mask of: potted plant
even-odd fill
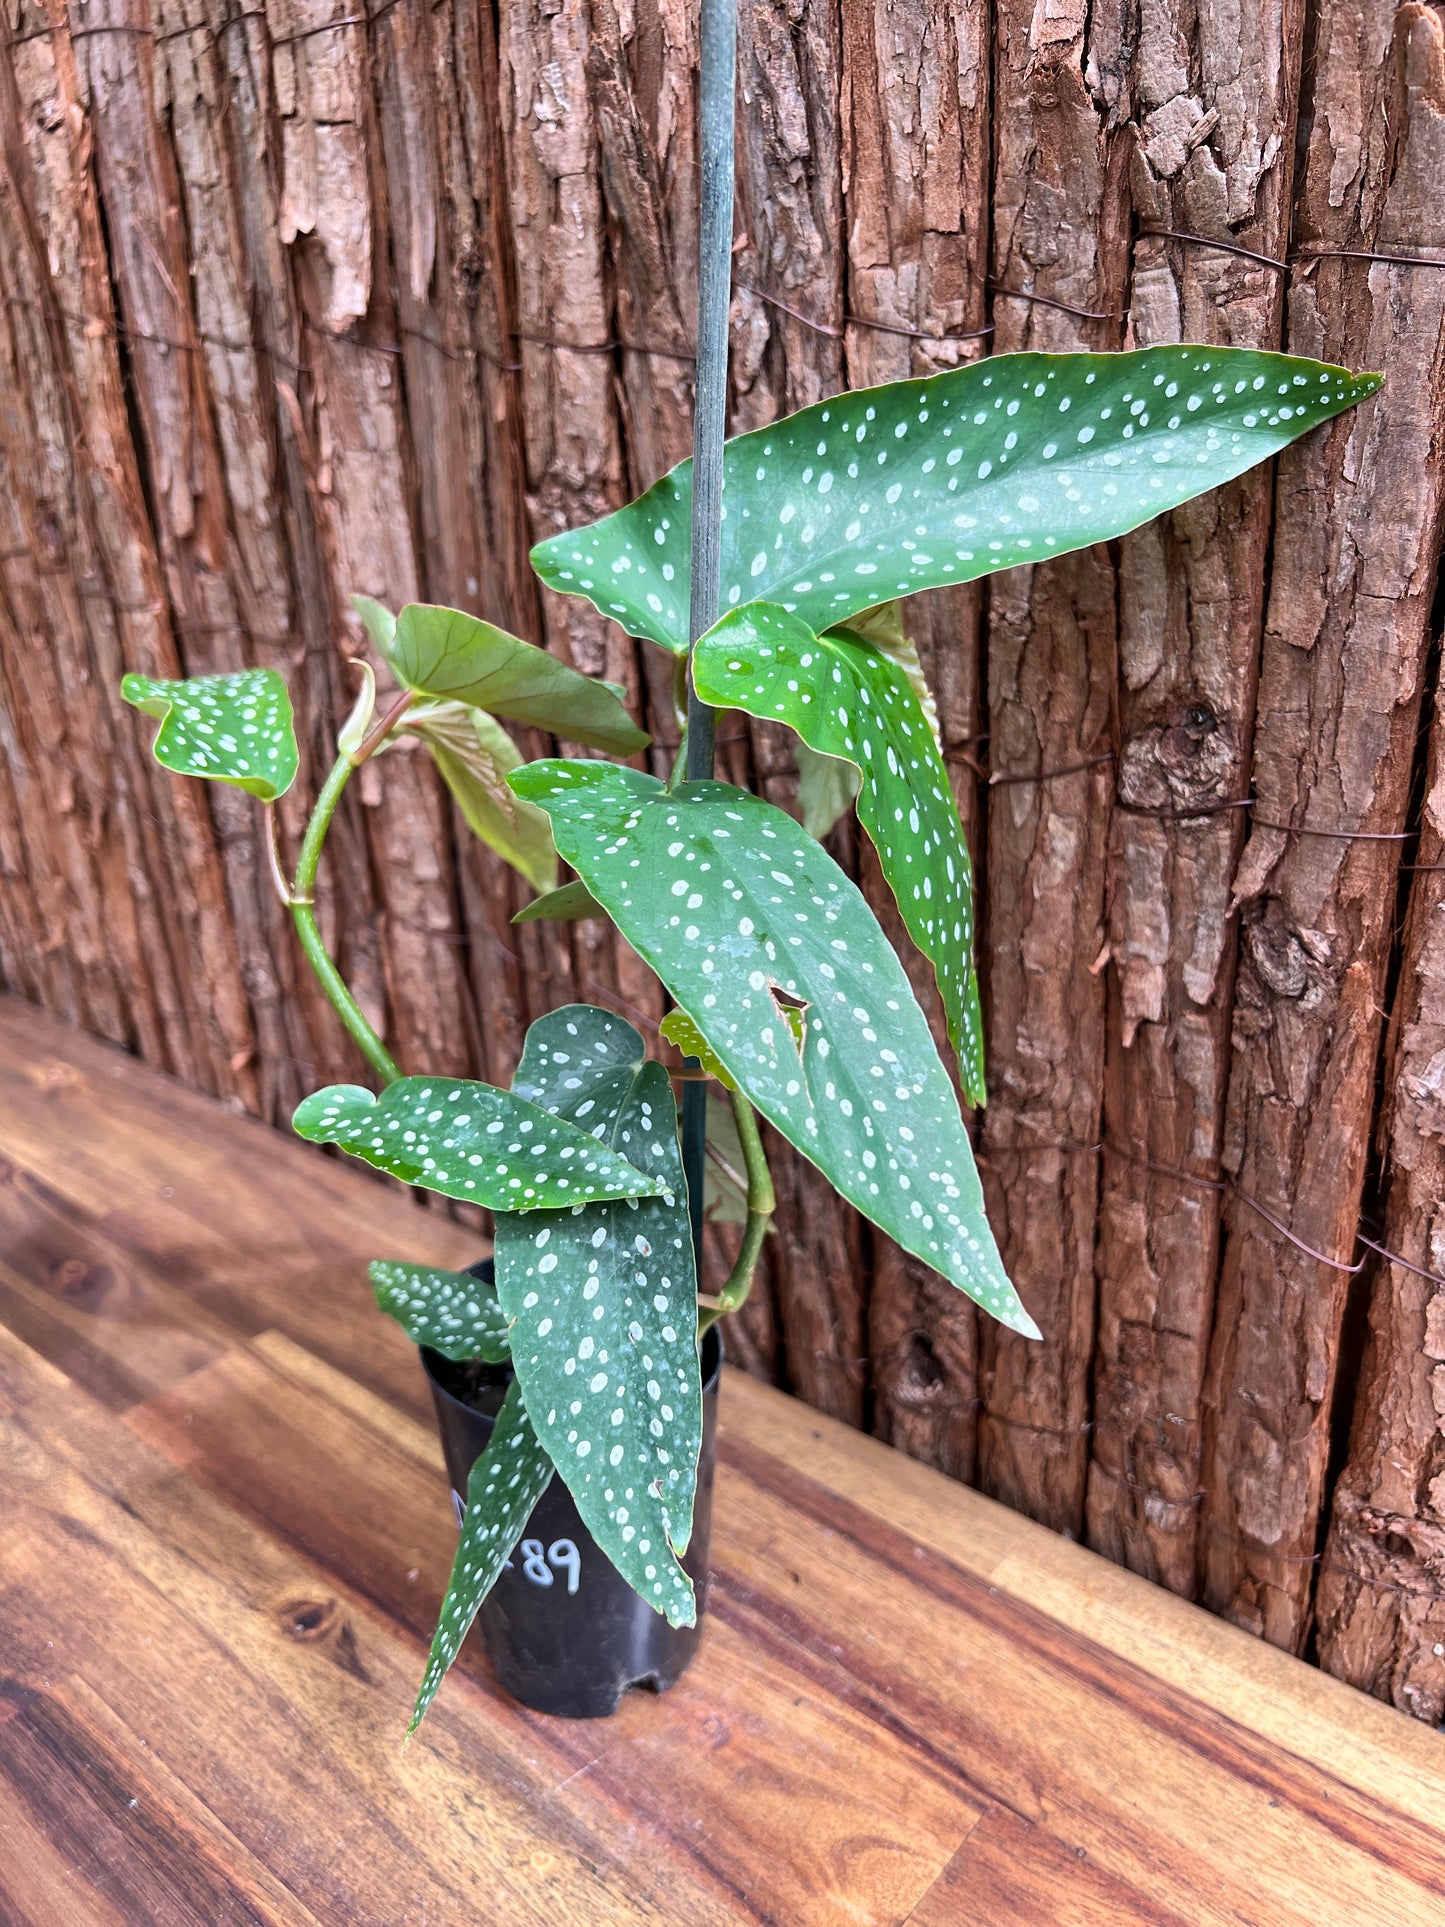
[[[550,1711],[605,1712],[628,1682],[669,1683],[690,1656],[703,1580],[720,1319],[744,1303],[773,1206],[759,1112],[873,1222],[1015,1331],[1037,1336],[992,1240],[955,1088],[897,957],[863,897],[815,838],[783,811],[726,782],[659,779],[621,761],[647,743],[614,690],[463,611],[356,604],[397,692],[378,721],[372,668],[317,799],[292,878],[274,872],[310,962],[382,1088],[329,1087],[301,1103],[294,1127],[404,1180],[495,1212],[495,1265],[456,1275],[388,1258],[371,1268],[378,1301],[424,1350],[460,1508],[461,1539],[412,1725],[419,1722],[480,1607],[505,1684]],[[788,724],[806,756],[839,762],[910,936],[934,967],[966,1101],[985,1101],[969,853],[954,809],[925,684],[899,612],[905,596],[1111,539],[1243,471],[1375,390],[1378,378],[1268,353],[1181,345],[1114,355],[1010,355],[824,402],[727,444],[720,619],[688,650],[691,464],[684,462],[628,507],[533,551],[538,575],[671,654],[700,702]],[[424,741],[470,823],[542,892],[523,916],[606,915],[658,975],[674,1006],[662,1031],[727,1091],[746,1181],[746,1223],[733,1272],[700,1298],[689,1195],[669,1074],[617,1016],[573,1005],[534,1023],[509,1092],[466,1079],[401,1074],[323,947],[311,900],[329,819],[354,769],[408,733]],[[298,759],[285,687],[272,671],[170,683],[127,676],[125,697],[161,720],[154,753],[174,770],[240,784],[270,807],[296,777]],[[503,722],[534,724],[603,755],[524,762]],[[575,879],[554,888],[559,853]]]

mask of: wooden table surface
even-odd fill
[[[369,1301],[363,1261],[381,1254],[460,1264],[477,1254],[467,1233],[354,1169],[231,1113],[14,1001],[0,999],[0,1921],[7,1927],[275,1924],[779,1923],[1125,1927],[1134,1922],[1407,1927],[1445,1921],[1445,1740],[954,1483],[734,1372],[725,1376],[711,1613],[700,1659],[669,1696],[632,1695],[608,1722],[555,1722],[507,1703],[470,1646],[415,1742],[400,1744],[456,1537],[416,1356]]]

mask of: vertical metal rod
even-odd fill
[[[696,384],[694,407],[690,597],[690,640],[694,642],[716,621],[719,610],[724,441],[726,428],[728,329],[732,256],[736,41],[736,0],[701,0],[700,117],[701,173]],[[706,1131],[706,1086],[701,1081],[684,1087],[682,1145],[694,1239],[700,1267]],[[690,781],[710,779],[714,771],[714,710],[700,700],[688,676],[686,777]]]

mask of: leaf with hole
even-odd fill
[[[514,1363],[537,1433],[567,1484],[590,1533],[638,1594],[676,1626],[696,1621],[692,1584],[675,1557],[690,1536],[702,1417],[694,1257],[672,1092],[665,1068],[646,1060],[642,1037],[622,1020],[588,1006],[569,1006],[532,1024],[513,1090],[585,1130],[667,1186],[661,1197],[594,1204],[574,1213],[505,1213],[496,1219],[495,1254],[498,1297],[509,1319]]]
[[[386,627],[354,598],[370,632],[403,685],[429,698],[458,702],[624,757],[647,746],[651,738],[631,720],[613,685],[586,677],[542,649],[462,611],[433,605],[407,604],[398,614],[390,641],[385,641]]]
[[[297,1134],[312,1141],[335,1144],[402,1181],[491,1209],[558,1209],[605,1198],[655,1196],[665,1187],[583,1131],[520,1097],[476,1081],[409,1076],[388,1085],[379,1096],[359,1086],[326,1087],[303,1100],[292,1118]]]
[[[490,714],[457,701],[429,703],[407,713],[403,727],[423,740],[471,830],[518,871],[536,891],[550,892],[556,884],[557,859],[546,814],[512,794],[505,777],[524,760],[514,741]]]
[[[408,1735],[414,1732],[426,1714],[479,1609],[524,1532],[529,1517],[546,1488],[554,1469],[527,1416],[521,1385],[515,1380],[506,1393],[485,1452],[474,1464],[469,1475],[461,1534]]]
[[[508,1361],[510,1354],[506,1320],[492,1286],[476,1276],[402,1261],[373,1261],[368,1272],[378,1307],[398,1322],[414,1344],[427,1347],[454,1361],[480,1360],[497,1365]]]
[[[573,880],[539,897],[515,914],[510,921],[518,923],[540,920],[571,921],[593,918],[605,918],[605,912],[580,880]]]
[[[284,681],[274,669],[251,669],[230,674],[199,677],[183,681],[154,680],[132,672],[123,678],[120,689],[124,700],[162,722],[152,747],[156,759],[172,771],[233,784],[269,804],[284,794],[295,780],[299,762],[291,705]]]
[[[957,1098],[898,959],[857,887],[791,817],[746,792],[715,782],[683,783],[672,791],[643,773],[602,763],[553,761],[529,764],[512,776],[513,785],[549,812],[560,853],[577,869],[629,942],[652,967],[756,1107],[870,1219],[1016,1331],[1037,1333],[1006,1276],[984,1213],[982,1196]],[[784,1009],[804,1007],[802,1046]]]
[[[817,637],[797,618],[772,605],[753,603],[727,615],[697,643],[692,669],[700,696],[710,703],[790,725],[815,751],[844,758],[862,773],[858,810],[912,939],[934,967],[952,1041],[958,1054],[967,1097],[978,1106],[987,1098],[973,956],[974,922],[972,866],[937,740],[903,665],[843,629]]]
[[[884,601],[1109,540],[1241,473],[1376,390],[1380,377],[1254,350],[1169,345],[1120,354],[1020,354],[987,358],[937,375],[844,394],[734,439],[726,446],[721,575],[723,607],[758,599],[779,604],[818,633]],[[588,527],[549,538],[532,550],[533,565],[549,587],[586,598],[629,631],[681,654],[687,650],[692,465],[685,461],[631,504]]]

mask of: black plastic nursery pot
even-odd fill
[[[699,1619],[693,1628],[673,1628],[630,1588],[589,1534],[564,1483],[555,1473],[529,1518],[523,1538],[478,1613],[477,1622],[500,1685],[523,1706],[562,1718],[598,1718],[613,1714],[626,1691],[638,1686],[662,1693],[682,1675],[697,1650],[705,1607],[722,1345],[715,1324],[702,1342],[703,1430],[691,1541],[681,1562],[695,1588]],[[451,1361],[423,1346],[421,1356],[430,1384],[459,1523],[470,1470],[486,1446],[512,1374],[509,1367]],[[471,1267],[475,1275],[491,1282],[492,1260]]]

